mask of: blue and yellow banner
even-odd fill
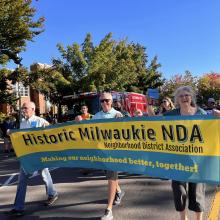
[[[200,115],[202,116],[171,116],[126,118],[103,120],[97,120],[83,121],[79,123],[73,122],[68,122],[44,128],[37,128],[17,130],[10,135],[17,156],[25,170],[30,173],[46,167],[82,167],[118,171],[122,171],[139,174],[145,174],[152,177],[166,178],[176,180],[220,184],[220,117]]]

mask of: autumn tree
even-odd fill
[[[211,72],[212,73],[207,73],[205,74],[199,79],[198,84],[198,102],[201,104],[206,104],[208,99],[208,98],[212,97],[216,100],[220,100],[220,75],[219,73]]]
[[[171,77],[171,79],[165,81],[163,86],[161,88],[161,93],[163,97],[167,96],[172,97],[174,92],[178,87],[183,86],[191,86],[196,92],[197,90],[197,81],[198,81],[197,77],[194,77],[191,72],[187,71],[186,70],[184,74],[177,74]]]

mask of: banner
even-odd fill
[[[142,117],[83,121],[79,123],[73,122],[68,122],[51,126],[44,128],[37,128],[17,130],[10,135],[17,156],[25,170],[30,173],[46,167],[80,167],[129,172],[129,173],[142,174],[153,177],[166,178],[176,180],[195,182],[203,182],[216,184],[220,184],[220,117],[200,115],[202,116],[176,116]]]

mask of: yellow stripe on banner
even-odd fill
[[[217,190],[215,194],[211,208],[209,215],[208,220],[218,220],[219,218],[220,201],[220,188],[217,188]]]
[[[103,123],[64,124],[58,127],[40,128],[36,130],[22,130],[15,132],[10,135],[13,146],[18,157],[24,156],[32,153],[52,151],[60,151],[74,149],[115,150],[128,150],[146,152],[154,152],[174,154],[200,156],[220,156],[220,133],[219,135],[220,120],[189,120],[187,121],[130,121],[106,123],[102,122]]]

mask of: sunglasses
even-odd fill
[[[105,102],[108,103],[112,100],[110,99],[101,99],[100,102],[103,103]]]
[[[168,102],[168,100],[163,100],[162,103],[164,103]]]

